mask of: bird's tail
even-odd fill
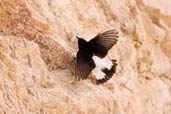
[[[116,60],[112,60],[113,65],[112,65],[111,69],[108,70],[107,68],[102,70],[106,75],[105,74],[105,78],[97,80],[96,81],[97,84],[101,84],[109,80],[113,75],[116,71],[117,63],[116,64],[117,61]]]

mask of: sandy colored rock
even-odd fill
[[[171,2],[164,0],[102,0],[86,0],[82,1],[64,0],[0,0],[0,114],[170,114],[171,112],[171,9]],[[108,82],[102,85],[97,85],[90,79],[83,81],[76,81],[71,71],[74,67],[71,64],[78,49],[76,35],[84,38],[88,40],[95,36],[98,32],[103,32],[112,29],[116,29],[119,33],[119,42],[109,52],[109,58],[117,59],[118,65],[116,73]]]

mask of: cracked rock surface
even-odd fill
[[[0,114],[171,114],[171,1],[167,0],[0,0]],[[109,52],[109,58],[117,59],[118,67],[115,75],[106,83],[102,85],[97,85],[90,79],[83,81],[75,81],[71,71],[74,68],[71,64],[78,49],[77,44],[76,35],[84,38],[88,40],[95,36],[96,34],[113,28],[119,31],[119,36],[118,42]]]

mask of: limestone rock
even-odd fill
[[[170,114],[171,112],[171,9],[171,2],[166,0],[89,0],[80,1],[67,0],[0,0],[0,103],[0,114]],[[71,71],[74,69],[73,59],[78,49],[76,35],[84,38],[88,40],[95,36],[96,34],[113,28],[119,31],[119,41],[109,52],[109,58],[115,58],[118,62],[117,72],[108,82],[102,85],[97,85],[90,79],[83,81],[76,81]]]

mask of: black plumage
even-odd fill
[[[76,77],[78,80],[83,79],[81,80],[87,79],[92,70],[96,67],[96,65],[93,59],[92,60],[93,55],[97,56],[101,58],[104,58],[107,54],[109,50],[110,49],[114,46],[113,45],[117,43],[118,33],[118,32],[114,30],[110,30],[103,33],[101,33],[97,35],[89,41],[88,42],[81,38],[77,37],[78,39],[78,45],[79,49],[76,56]],[[112,76],[115,72],[117,64],[115,59],[113,62],[112,68],[108,70],[109,69],[101,69],[106,75],[104,79],[100,80],[97,80],[97,83],[103,83],[112,77]]]

